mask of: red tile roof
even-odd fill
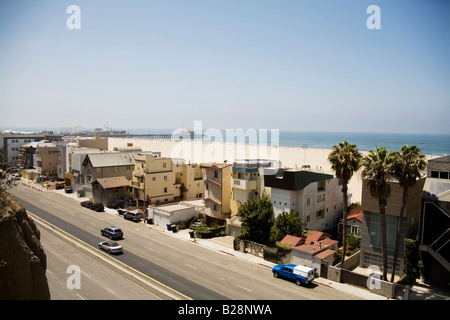
[[[355,219],[362,223],[363,212],[362,210],[358,211],[356,210],[351,210],[348,214],[347,216],[347,220],[354,219]],[[343,219],[340,219],[340,221],[343,221]]]

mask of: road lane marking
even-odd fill
[[[194,269],[199,269],[196,267],[188,264],[184,264],[187,266]]]
[[[104,288],[108,291],[115,295],[117,294],[110,289],[105,286]]]
[[[242,286],[238,285],[236,285],[240,288],[246,290],[250,292],[252,292],[252,290]]]

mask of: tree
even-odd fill
[[[272,219],[273,211],[271,202],[267,199],[263,198],[264,199],[257,200],[251,199],[246,201],[243,205],[239,207],[237,214],[241,221],[241,234],[243,238],[260,243],[268,243],[270,236],[270,231],[273,224]]]
[[[393,268],[391,278],[392,283],[394,280],[395,272],[399,248],[400,238],[405,211],[409,188],[413,186],[417,181],[426,167],[427,163],[425,159],[425,155],[421,154],[421,150],[415,146],[408,147],[407,145],[401,147],[400,152],[396,151],[391,154],[391,172],[398,180],[400,185],[403,189],[402,202],[399,217],[397,221],[397,225],[394,252]]]
[[[342,238],[344,251],[346,247],[347,231],[348,200],[348,184],[354,172],[356,172],[360,167],[363,156],[354,144],[350,144],[346,141],[345,141],[337,145],[333,146],[332,150],[328,156],[328,160],[331,164],[331,167],[335,172],[336,177],[342,181],[343,205],[343,236]],[[345,255],[343,253],[340,267],[342,270],[345,260]]]
[[[382,253],[382,259],[383,279],[386,280],[387,276],[387,249],[386,226],[386,213],[387,199],[390,195],[391,190],[389,182],[390,180],[390,171],[391,158],[386,148],[379,146],[375,151],[371,150],[367,156],[363,159],[362,164],[364,168],[362,172],[362,176],[367,179],[367,185],[371,195],[372,196],[378,199],[381,231]]]
[[[271,229],[270,240],[275,242],[277,241],[281,241],[287,234],[295,236],[299,236],[302,235],[303,228],[306,224],[300,218],[298,213],[291,210],[288,212],[284,211],[277,216]]]

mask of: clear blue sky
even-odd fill
[[[112,128],[192,128],[195,120],[203,120],[203,128],[256,128],[309,131],[450,133],[450,1],[376,0],[156,0],[34,1],[10,0],[0,2],[0,127],[16,126],[53,127],[67,126],[102,127],[105,120]],[[366,27],[367,7],[373,3],[381,8],[381,30],[370,30]],[[66,27],[67,7],[74,4],[81,8],[81,30],[70,30]]]

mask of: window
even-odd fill
[[[167,181],[167,176],[164,176],[164,181]]]
[[[310,198],[307,198],[307,206],[311,205],[310,204]]]
[[[431,177],[434,178],[439,178],[439,172],[437,171],[431,171]]]
[[[214,178],[218,178],[218,170],[214,170]]]
[[[321,202],[325,201],[325,195],[324,193],[317,196],[317,202]]]
[[[167,193],[167,187],[164,188],[164,193]]]
[[[310,222],[310,215],[307,215],[306,218],[306,222]]]
[[[320,210],[316,212],[316,217],[318,218],[322,218],[324,217],[324,213],[325,213],[324,209]]]
[[[213,209],[215,211],[217,211],[217,204],[214,204]]]
[[[166,168],[166,165],[168,164],[164,163],[163,164],[163,168]]]
[[[440,178],[443,179],[449,179],[449,172],[445,172],[441,171],[440,174]]]

